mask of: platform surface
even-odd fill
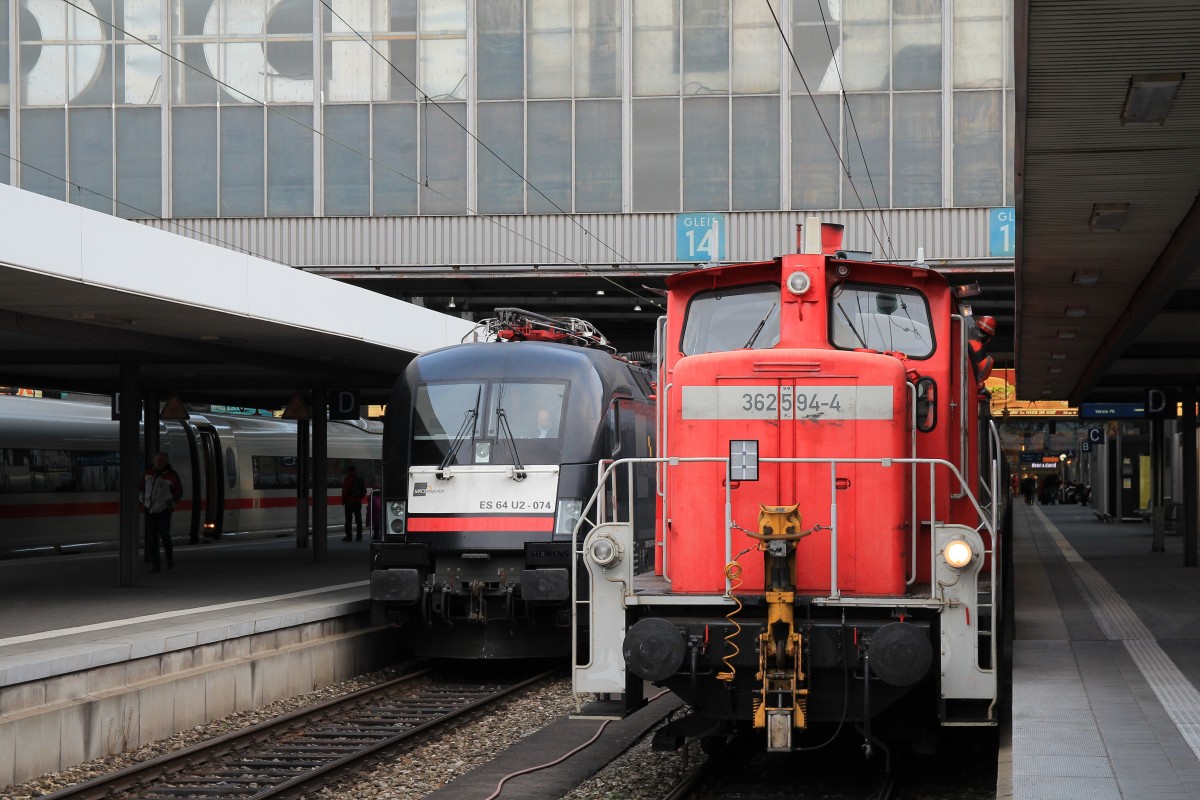
[[[1183,567],[1182,537],[1167,535],[1165,552],[1152,553],[1152,528],[1142,523],[1103,523],[1086,507],[1074,505],[1025,505],[1018,496],[1014,510],[1015,637],[1012,648],[1011,791],[1020,800],[1160,800],[1200,797],[1200,635],[1200,569]],[[1002,793],[1005,756],[1002,751]]]
[[[311,549],[301,549],[289,538],[207,542],[197,545],[175,544],[174,567],[155,574],[143,563],[136,587],[119,587],[117,553],[67,555],[0,561],[0,687],[135,658],[366,610],[369,606],[368,541],[345,543],[336,535],[329,538],[327,562],[313,563]]]

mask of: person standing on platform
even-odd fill
[[[358,474],[354,464],[349,464],[342,482],[342,502],[344,510],[345,524],[345,531],[343,541],[351,541],[352,525],[353,520],[357,522],[357,540],[361,542],[363,529],[362,512],[362,505],[366,492],[365,482]]]
[[[159,451],[154,458],[153,465],[145,471],[139,499],[146,511],[145,520],[147,535],[147,545],[150,551],[153,572],[161,572],[159,545],[161,541],[168,569],[173,569],[173,546],[170,534],[170,524],[173,509],[182,497],[183,491],[179,476],[169,463],[167,453]]]

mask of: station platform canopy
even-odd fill
[[[472,327],[471,322],[230,249],[158,230],[0,184],[0,213],[6,232],[0,239],[0,385],[108,393],[118,390],[121,364],[137,364],[142,387],[177,392],[185,401],[282,405],[295,390],[316,387],[358,390],[364,402],[382,399],[414,354],[459,342]]]

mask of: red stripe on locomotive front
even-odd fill
[[[438,517],[408,517],[407,528],[409,532],[458,532],[463,531],[486,532],[491,531],[554,532],[554,516],[549,516],[522,516],[504,517],[492,516],[470,517],[460,516]]]

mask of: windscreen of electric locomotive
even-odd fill
[[[480,381],[476,382],[430,383],[418,385],[414,398],[412,463],[418,465],[441,464],[452,450],[456,452],[451,464],[513,464],[514,456],[524,463],[557,463],[562,444],[563,421],[567,384],[561,381]]]
[[[912,358],[926,358],[934,352],[934,344],[927,301],[919,292],[899,287],[858,284],[840,281],[830,289],[830,335],[832,345],[842,349],[865,349],[900,352]]]
[[[680,351],[686,356],[743,349],[768,349],[778,344],[780,337],[780,287],[773,283],[718,289],[697,293],[689,302],[685,318]]]

